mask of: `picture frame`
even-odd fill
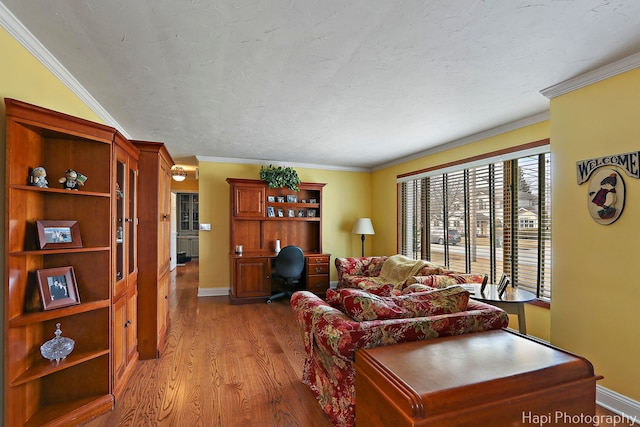
[[[317,201],[316,199],[310,199],[309,202],[310,203],[314,204],[318,202]]]
[[[284,196],[278,196],[277,198],[277,202],[282,203],[286,202],[285,201],[285,200]]]
[[[485,290],[488,282],[488,275],[485,274],[483,280],[481,284],[480,291],[482,293],[484,293]]]
[[[270,217],[275,217],[275,211],[274,207],[270,206],[268,206],[267,209],[267,216]]]
[[[63,307],[80,304],[79,294],[74,269],[70,266],[65,267],[61,267],[37,270],[36,274],[38,283],[39,292],[41,297],[42,305],[44,310],[50,310]]]
[[[276,199],[274,195],[271,195],[267,196],[267,202],[272,203],[273,203],[277,200]]]
[[[305,211],[304,209],[300,209],[299,211],[298,209],[298,217],[305,217]]]
[[[287,203],[297,203],[297,196],[295,195],[287,195]]]
[[[288,209],[288,217],[293,218],[295,217],[295,210],[293,209]]]
[[[309,209],[307,212],[308,217],[315,217],[316,215],[316,213],[314,209]]]
[[[278,209],[277,214],[278,217],[284,217],[283,209],[279,208],[281,209]]]
[[[41,220],[43,221],[36,221],[39,249],[55,249],[78,248],[83,248],[78,222],[69,220],[62,221],[60,220]]]
[[[498,284],[498,296],[500,299],[505,292],[507,287],[510,282],[510,280],[507,276],[507,275],[503,273],[501,278]]]

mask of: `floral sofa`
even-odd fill
[[[335,265],[338,275],[338,288],[354,288],[366,290],[378,295],[387,296],[401,293],[406,287],[416,283],[437,288],[442,288],[456,284],[471,283],[481,283],[485,275],[456,272],[440,265],[426,261],[409,259],[400,255],[392,256],[378,256],[347,258],[335,258]],[[397,262],[396,276],[384,279],[385,268],[389,262]]]
[[[438,290],[420,284],[414,284],[405,288],[403,294],[386,297],[381,297],[360,289],[348,289],[328,290],[326,302],[309,291],[295,292],[289,303],[303,335],[305,358],[302,381],[309,386],[334,426],[353,427],[355,423],[355,370],[353,365],[357,349],[414,341],[502,328],[508,326],[508,315],[499,308],[469,299],[469,293],[458,285]],[[420,316],[420,310],[426,310],[425,315]]]

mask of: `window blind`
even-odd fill
[[[452,270],[490,275],[491,282],[497,283],[503,273],[508,275],[513,283],[536,294],[539,298],[551,300],[551,205],[550,154],[539,149],[527,152],[521,157],[511,154],[507,160],[493,158],[481,165],[477,160],[469,167],[447,168],[445,172],[437,173],[432,170],[427,174],[419,174],[413,179],[399,179],[400,194],[398,246],[404,255],[417,259],[424,259],[444,265]]]

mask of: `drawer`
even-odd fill
[[[309,256],[310,257],[307,257],[309,265],[310,264],[328,264],[329,262],[329,256]]]
[[[326,292],[329,287],[329,277],[326,275],[319,276],[308,276],[306,285],[308,290],[314,293],[324,296]]]
[[[315,264],[309,263],[308,268],[307,274],[310,275],[314,275],[323,274],[325,275],[329,273],[329,265],[327,264]]]

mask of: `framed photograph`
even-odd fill
[[[283,209],[278,209],[278,217],[282,217],[284,216]]]
[[[317,203],[317,200],[315,199],[311,199],[310,198],[309,203],[315,203],[313,204]]]
[[[306,204],[307,202],[307,200],[306,199],[302,199],[301,202],[302,203]]]
[[[291,218],[295,217],[295,210],[293,209],[288,209],[288,217],[292,217]]]
[[[488,275],[485,274],[481,285],[480,292],[483,293],[484,293],[485,290],[487,285],[488,279],[489,278]]]
[[[268,202],[272,203],[276,201],[275,196],[271,195],[267,196],[267,202]]]
[[[298,217],[304,217],[305,215],[305,210],[302,209],[298,211]]]
[[[314,209],[309,209],[307,213],[308,215],[308,217],[314,217],[317,215],[315,215],[316,213]]]
[[[297,203],[297,196],[295,195],[287,195],[287,203]]]
[[[507,287],[510,282],[510,279],[503,272],[503,274],[498,284],[498,296],[501,297],[505,292]]]
[[[267,209],[267,216],[270,217],[275,217],[275,212],[274,207],[270,206],[268,206]]]
[[[45,220],[43,221],[36,221],[37,231],[40,249],[82,248],[82,244],[79,227],[77,221],[61,221]]]
[[[75,274],[72,267],[60,267],[48,269],[37,270],[37,278],[39,290],[44,310],[47,310],[79,304],[80,302]]]
[[[277,198],[277,202],[282,203],[286,202],[285,201],[285,200],[284,196],[278,196]]]

